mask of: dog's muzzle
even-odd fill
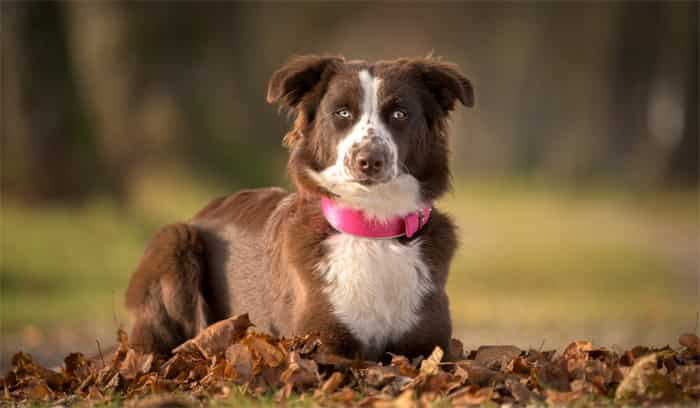
[[[387,181],[391,177],[393,164],[390,150],[384,141],[377,137],[373,137],[367,141],[358,144],[350,151],[345,164],[346,168],[351,176],[358,182],[365,184],[373,184]]]

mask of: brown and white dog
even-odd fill
[[[371,63],[334,57],[299,56],[272,75],[266,99],[297,114],[293,129],[283,139],[290,152],[288,172],[298,191],[292,193],[276,188],[242,191],[213,201],[187,222],[163,227],[149,244],[126,292],[126,303],[132,317],[132,343],[141,350],[166,353],[217,320],[247,312],[255,326],[279,337],[319,332],[324,343],[340,354],[376,359],[388,351],[411,356],[430,353],[436,345],[447,348],[451,337],[451,324],[445,287],[449,266],[457,244],[455,227],[447,216],[433,209],[428,220],[413,233],[385,239],[368,238],[337,231],[322,212],[321,198],[331,199],[336,206],[358,210],[370,225],[394,222],[429,206],[450,188],[446,119],[458,101],[467,106],[473,106],[472,84],[452,65],[430,58],[408,59]]]

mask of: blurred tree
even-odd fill
[[[73,202],[78,201],[94,187],[96,163],[95,151],[89,122],[83,113],[83,107],[76,90],[76,78],[73,72],[69,47],[66,41],[67,31],[64,4],[49,2],[2,3],[3,26],[3,81],[13,84],[3,87],[4,107],[11,116],[6,123],[4,135],[8,156],[4,158],[3,189],[32,201],[56,200]]]
[[[697,2],[679,3],[625,3],[621,19],[613,82],[613,106],[616,120],[608,138],[607,158],[613,172],[621,170],[636,184],[647,184],[657,187],[664,185],[698,185],[698,162],[697,41]]]
[[[467,133],[455,146],[465,165],[458,169],[470,174],[509,174],[536,173],[565,183],[604,179],[651,187],[675,183],[698,185],[697,3],[534,3],[512,4],[454,3],[440,5],[346,4],[150,2],[2,2],[3,80],[3,191],[34,200],[79,201],[91,192],[102,191],[128,203],[131,188],[144,174],[168,161],[236,188],[280,183],[285,155],[279,143],[286,124],[264,100],[268,75],[295,53],[337,53],[353,58],[391,58],[403,55],[423,55],[431,49],[460,64],[475,83],[478,106],[466,127],[457,117],[455,133]]]
[[[699,30],[698,20],[699,16],[699,7],[698,2],[690,2],[686,4],[687,9],[678,10],[678,20],[686,19],[687,24],[677,24],[681,30],[681,37],[677,40],[684,45],[683,59],[679,62],[681,75],[683,79],[683,106],[685,107],[683,129],[681,140],[675,147],[671,156],[666,176],[672,183],[677,185],[698,187],[700,183],[700,148],[699,144],[700,132],[698,121],[698,115],[700,115],[700,105],[698,99],[700,91],[698,76],[699,72],[698,40]]]

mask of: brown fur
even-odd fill
[[[150,242],[127,290],[126,303],[133,317],[132,340],[138,348],[148,351],[166,352],[213,322],[246,311],[258,327],[275,335],[291,336],[320,331],[323,341],[339,353],[353,356],[362,349],[349,330],[339,322],[324,291],[325,284],[316,268],[325,255],[323,241],[336,232],[327,223],[320,210],[319,198],[330,193],[310,179],[307,169],[320,171],[335,160],[334,146],[342,135],[343,127],[328,114],[339,98],[350,98],[344,104],[355,103],[352,96],[360,92],[355,78],[360,69],[367,69],[384,79],[384,86],[420,115],[414,115],[409,123],[392,123],[392,132],[399,134],[399,159],[419,182],[426,203],[439,198],[450,186],[446,125],[446,117],[458,100],[469,107],[474,103],[471,85],[452,65],[430,59],[404,59],[370,64],[360,61],[345,61],[339,57],[296,57],[271,77],[267,99],[296,114],[295,127],[283,138],[290,151],[288,172],[297,189],[293,194],[277,188],[244,191],[212,201],[188,222],[164,227]],[[450,263],[457,244],[455,227],[447,216],[435,210],[426,226],[411,238],[399,238],[400,242],[421,238],[424,261],[429,267],[436,290],[424,297],[419,322],[409,333],[390,342],[386,350],[411,355],[428,354],[435,345],[449,347],[451,328],[447,297],[444,290]]]

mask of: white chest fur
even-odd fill
[[[419,238],[403,246],[394,239],[372,239],[357,237],[346,234],[337,234],[323,242],[328,252],[323,262],[319,265],[320,271],[328,286],[325,290],[339,320],[348,327],[355,337],[363,343],[367,352],[371,353],[383,348],[389,340],[400,336],[413,327],[418,321],[418,313],[423,297],[433,286],[428,268],[422,259]]]

